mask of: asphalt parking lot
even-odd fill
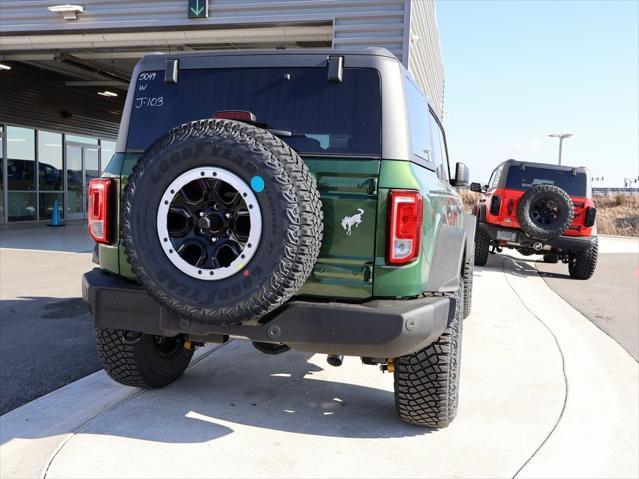
[[[570,278],[565,264],[555,264],[537,263],[536,267],[540,271],[540,275],[553,290],[622,346],[635,360],[639,360],[639,252],[635,253],[605,253],[599,255],[597,268],[592,278],[587,281],[576,281]]]
[[[81,301],[80,278],[82,273],[92,268],[91,255],[92,243],[86,234],[84,225],[72,225],[55,231],[46,228],[20,229],[0,232],[0,384],[0,415],[21,405],[100,369],[95,346],[92,322],[85,306]]]

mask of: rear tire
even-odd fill
[[[185,349],[182,340],[178,338],[164,338],[146,334],[132,336],[131,340],[123,340],[125,333],[132,334],[123,330],[105,329],[96,329],[96,335],[98,354],[104,368],[110,377],[117,382],[124,385],[143,388],[159,388],[165,386],[179,378],[183,374],[193,355],[193,351]]]
[[[433,343],[420,351],[395,359],[394,383],[395,387],[395,405],[401,419],[412,424],[434,428],[443,428],[448,426],[456,416],[458,405],[459,377],[462,334],[462,283],[461,278],[459,288],[454,295],[455,314],[450,324],[441,336]]]
[[[552,253],[551,254],[547,254],[543,255],[543,260],[545,263],[554,264],[558,263],[559,259],[557,255]]]
[[[489,252],[489,247],[490,245],[488,236],[479,223],[476,228],[475,235],[474,262],[475,266],[483,266],[487,263]]]
[[[598,241],[596,238],[592,247],[585,251],[577,252],[575,258],[569,262],[569,274],[574,279],[586,280],[592,277],[595,271],[598,257]]]

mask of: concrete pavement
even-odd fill
[[[460,408],[457,420],[448,428],[437,432],[400,423],[393,410],[392,377],[349,357],[340,369],[327,366],[323,357],[292,352],[273,357],[261,355],[246,343],[235,341],[217,350],[198,350],[200,361],[190,367],[183,378],[163,390],[143,391],[114,384],[100,371],[0,417],[0,472],[2,477],[118,477],[292,476],[309,477],[513,477],[633,477],[637,476],[639,371],[637,363],[617,344],[551,291],[528,263],[497,255],[486,268],[476,268],[473,314],[464,324]]]

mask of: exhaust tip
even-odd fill
[[[343,355],[328,355],[327,358],[327,363],[332,366],[337,367],[341,366],[343,362]]]

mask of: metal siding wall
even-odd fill
[[[439,36],[436,18],[435,5],[433,0],[411,1],[409,51],[409,70],[415,79],[426,93],[439,117],[443,118],[444,88],[444,71],[439,40]],[[420,38],[415,40],[415,34]]]
[[[444,79],[434,5],[432,0],[209,0],[209,19],[187,19],[186,0],[108,0],[83,0],[85,11],[76,21],[63,21],[59,15],[48,11],[51,0],[0,0],[0,35],[19,33],[39,34],[45,32],[59,33],[79,31],[89,33],[94,30],[129,31],[136,29],[161,29],[167,27],[187,29],[221,25],[266,24],[329,22],[334,24],[334,49],[376,46],[387,48],[404,63],[430,98],[438,114],[442,117]],[[410,33],[419,35],[420,41],[405,41],[405,17],[410,14]],[[405,43],[409,46],[408,62],[405,53]]]
[[[135,1],[119,0],[86,0],[82,2],[85,10],[76,21],[62,21],[60,16],[46,10],[52,2],[36,0],[28,1],[0,0],[0,35],[19,32],[28,33],[89,31],[99,29],[160,29],[164,27],[189,28],[219,25],[264,24],[335,22],[335,48],[352,47],[383,46],[401,58],[404,11],[404,0],[209,0],[209,19],[187,19],[187,2],[183,0],[139,0]]]
[[[9,75],[0,75],[0,123],[4,123],[99,137],[105,139],[116,139],[123,101],[123,96],[114,99],[98,96],[93,89],[63,87],[63,77],[23,64],[14,64],[14,68]],[[63,117],[62,111],[70,112],[72,116],[68,118]]]

